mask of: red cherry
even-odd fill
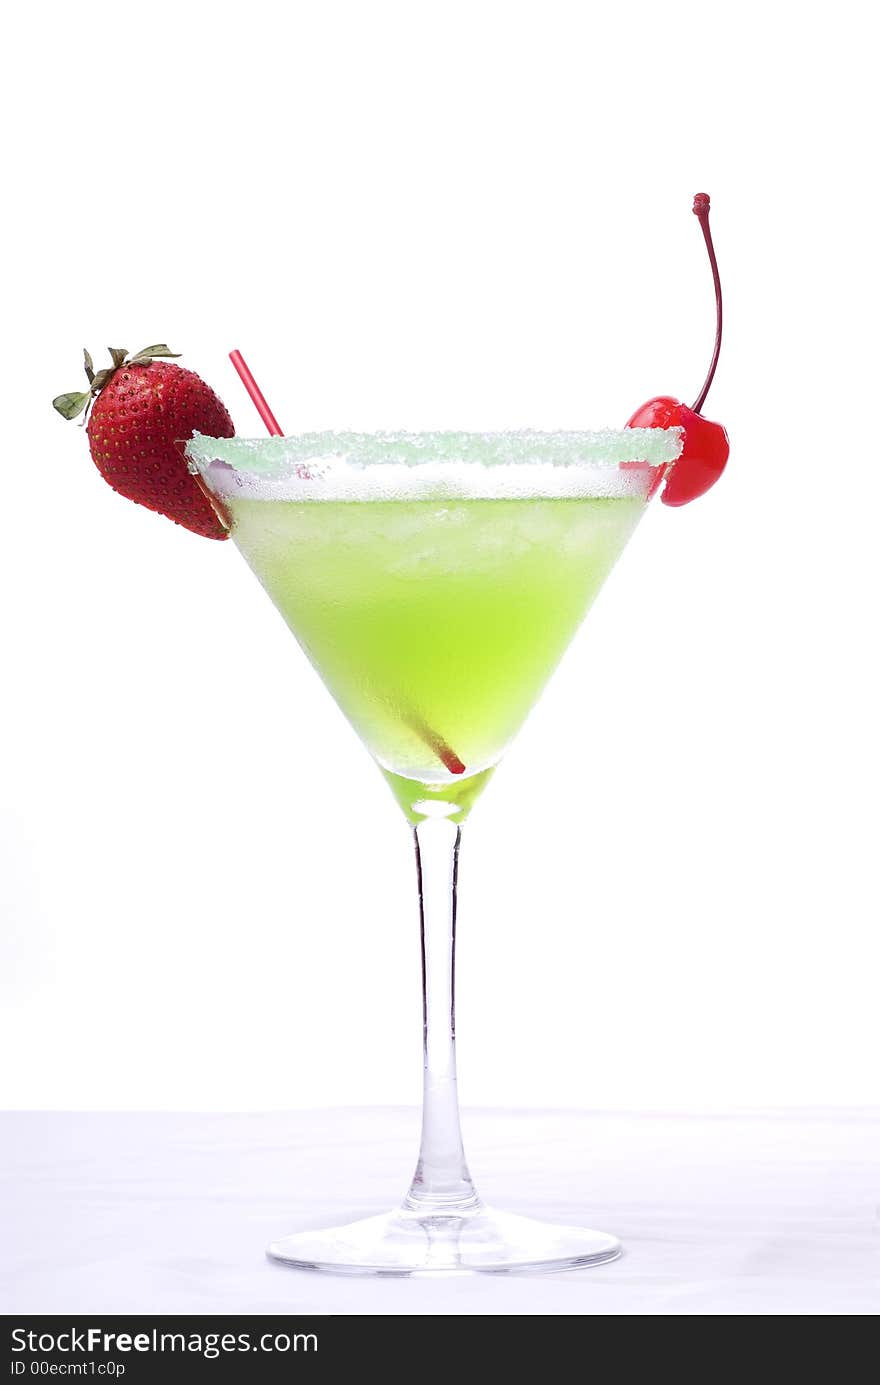
[[[628,421],[627,427],[667,428],[677,426],[684,428],[683,450],[679,457],[666,471],[667,481],[661,498],[667,505],[680,506],[702,495],[717,481],[724,469],[729,455],[729,443],[725,427],[704,418],[701,411],[713,379],[719,358],[722,330],[722,302],[720,280],[709,223],[709,196],[701,193],[695,196],[693,211],[700,221],[712,270],[716,299],[716,333],[714,351],[707,376],[699,396],[691,408],[668,396],[655,397],[639,408]]]
[[[661,497],[664,504],[677,507],[699,497],[711,488],[722,474],[729,456],[729,443],[726,431],[722,425],[707,419],[687,406],[681,404],[679,423],[685,430],[683,450],[680,456],[672,466]]]
[[[660,396],[649,401],[638,409],[628,421],[627,427],[666,428],[678,426],[684,429],[683,449],[679,457],[667,471],[667,481],[661,497],[663,503],[675,507],[683,505],[705,493],[719,478],[725,467],[729,453],[728,436],[723,426],[708,419],[670,396]],[[648,498],[653,494],[656,485],[649,493]]]
[[[679,413],[684,406],[671,396],[658,396],[642,405],[628,420],[627,427],[651,428],[667,428],[680,425]]]

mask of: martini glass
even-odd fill
[[[533,705],[645,509],[666,468],[681,451],[681,430],[672,428],[580,433],[307,434],[256,440],[195,437],[187,446],[188,463],[209,493],[241,552],[380,767],[414,833],[421,924],[424,1067],[422,1135],[415,1173],[403,1203],[391,1212],[325,1230],[300,1232],[271,1243],[269,1255],[292,1266],[355,1274],[406,1275],[422,1273],[556,1270],[605,1262],[621,1253],[612,1235],[496,1211],[482,1203],[469,1173],[462,1144],[456,1088],[454,997],[456,882],[461,825]]]

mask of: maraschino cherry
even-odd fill
[[[722,299],[720,279],[709,223],[710,199],[706,193],[698,193],[694,199],[693,210],[700,222],[712,270],[716,297],[717,322],[714,349],[708,373],[699,396],[691,407],[669,396],[654,397],[638,409],[628,421],[627,427],[667,428],[680,425],[684,430],[683,451],[668,472],[662,499],[666,505],[681,506],[705,493],[719,478],[725,467],[729,453],[729,441],[723,425],[705,419],[701,412],[716,371],[722,338]]]

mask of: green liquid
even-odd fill
[[[228,500],[236,543],[339,704],[381,766],[404,809],[413,820],[431,811],[463,818],[537,698],[645,508],[641,497],[360,501]]]

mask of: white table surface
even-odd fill
[[[286,1269],[264,1260],[264,1245],[279,1234],[380,1211],[400,1199],[414,1161],[418,1114],[401,1108],[255,1115],[0,1113],[1,1311],[5,1313],[272,1313],[550,1315],[867,1315],[880,1310],[880,1111],[816,1111],[707,1117],[491,1111],[466,1113],[465,1132],[471,1167],[486,1200],[504,1208],[616,1232],[625,1243],[625,1256],[609,1266],[553,1275],[392,1280],[353,1279]]]

